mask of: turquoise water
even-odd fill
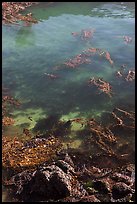
[[[134,111],[135,103],[135,86],[134,82],[127,82],[124,80],[116,77],[116,71],[120,70],[122,64],[126,64],[125,73],[130,69],[135,70],[135,30],[134,3],[109,3],[71,2],[73,3],[65,2],[63,3],[52,3],[54,4],[41,3],[32,7],[27,9],[26,12],[32,12],[39,21],[37,24],[26,26],[22,23],[19,25],[3,25],[2,30],[2,82],[3,86],[9,89],[9,93],[21,102],[21,106],[12,112],[15,122],[14,127],[26,127],[32,130],[38,120],[46,117],[50,115],[59,115],[60,118],[66,120],[78,117],[91,117],[98,118],[106,111],[112,111],[115,106]],[[91,63],[79,65],[76,69],[72,69],[62,64],[74,56],[91,47],[99,48],[110,53],[111,57],[114,62],[113,66],[103,57],[97,55],[90,57]],[[88,87],[88,80],[92,77],[101,77],[112,85],[112,98],[103,93],[99,93],[96,87]],[[88,40],[83,40],[78,36],[73,36],[71,32],[81,32],[82,29],[95,29],[93,38]],[[44,74],[45,72],[59,76],[54,80],[50,79]],[[132,37],[132,43],[125,43],[122,36],[128,36]],[[31,121],[27,118],[31,116],[33,120]]]
[[[60,118],[66,120],[78,117],[91,117],[98,118],[106,111],[112,111],[115,106],[125,109],[134,111],[135,105],[135,83],[126,81],[116,77],[116,71],[120,70],[121,64],[126,64],[125,73],[130,69],[135,70],[135,7],[134,3],[114,3],[106,2],[102,3],[88,2],[65,2],[59,3],[52,3],[54,4],[41,3],[32,7],[27,9],[26,12],[32,12],[39,22],[30,26],[26,26],[22,23],[19,25],[2,25],[2,85],[7,88],[10,94],[21,101],[21,107],[13,109],[12,114],[15,120],[14,128],[20,133],[20,127],[26,127],[32,130],[37,122],[41,119],[51,115],[59,115]],[[90,64],[83,64],[74,69],[63,66],[64,62],[74,57],[90,47],[100,48],[109,52],[114,63],[113,67],[105,58],[98,56],[92,56]],[[103,93],[99,94],[96,88],[88,86],[88,80],[92,77],[101,77],[112,85],[113,94],[111,99]],[[70,33],[75,32],[80,33],[82,29],[96,29],[92,39],[82,41],[79,37],[75,37]],[[57,75],[57,79],[53,80],[44,75],[44,72]],[[128,36],[132,37],[132,42],[127,44],[124,41],[122,36]],[[134,135],[129,139],[131,139],[133,148]],[[79,144],[79,140],[75,140],[77,147]],[[32,117],[32,122],[27,118],[30,116]],[[61,68],[56,69],[57,65]],[[12,135],[11,129],[9,131]]]

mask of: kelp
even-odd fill
[[[133,41],[132,37],[128,36],[124,35],[126,36],[115,36],[118,38],[123,38],[123,39],[126,45],[127,44],[132,43],[132,39]]]
[[[117,71],[116,72],[116,76],[119,78],[121,78],[128,82],[131,82],[135,80],[135,70],[133,69],[129,69],[127,73],[126,71],[122,69]]]
[[[85,64],[90,63],[91,63],[91,60],[87,58],[88,57],[84,54],[80,54],[76,56],[72,59],[67,60],[69,61],[64,62],[64,66],[65,65],[70,68],[75,68],[84,63],[87,63]]]
[[[82,64],[90,64],[92,62],[91,57],[95,56],[93,55],[99,55],[97,56],[104,57],[113,67],[114,62],[111,57],[110,53],[107,51],[103,50],[99,48],[97,48],[91,47],[86,50],[82,51],[83,52],[75,56],[71,59],[69,59],[60,65],[55,66],[53,69],[56,70],[63,68],[64,68],[64,64],[67,68],[72,68],[72,69],[76,68]]]
[[[103,126],[98,122],[94,119],[90,119],[88,122],[88,126],[90,131],[92,135],[92,138],[96,144],[100,147],[101,150],[103,150],[103,152],[106,152],[111,155],[115,154],[111,147],[111,145],[116,144],[117,140],[116,137],[109,128]]]
[[[14,123],[14,119],[13,119],[9,117],[5,117],[5,115],[2,119],[2,125],[5,126],[13,125]]]
[[[28,23],[37,23],[37,20],[32,17],[32,13],[29,13],[25,15],[22,15],[20,12],[24,10],[26,9],[24,8],[31,6],[32,4],[36,4],[36,2],[2,2],[2,23],[5,24],[18,24],[18,21],[24,21]]]
[[[117,150],[118,147],[119,149],[118,138],[118,131],[120,127],[123,135],[124,134],[129,130],[130,131],[134,131],[135,127],[135,113],[131,111],[124,110],[120,108],[116,107],[112,112],[106,112],[106,114],[105,118],[103,118],[107,124],[103,124],[102,122],[102,118],[98,121],[93,118],[86,119],[80,118],[70,119],[71,123],[72,122],[80,123],[83,127],[84,125],[84,131],[82,131],[82,136],[84,133],[83,144],[86,148],[87,150],[91,145],[92,144],[96,144],[99,149],[103,152],[107,153],[108,155],[112,155],[116,157],[117,158],[121,158],[127,155],[118,155]]]
[[[54,74],[46,73],[45,71],[44,75],[48,77],[50,79],[56,79],[60,77]]]
[[[93,76],[88,82],[89,85],[93,85],[97,87],[100,91],[106,94],[110,97],[112,96],[112,89],[111,85],[107,82],[100,78],[95,79]]]
[[[92,56],[96,54],[100,56],[103,56],[108,62],[109,60],[109,62],[112,66],[114,63],[109,52],[105,50],[103,50],[99,48],[96,48],[93,47],[89,48],[86,50],[82,52],[88,56]]]
[[[52,136],[47,139],[43,138],[34,138],[24,142],[23,140],[18,140],[20,139],[16,137],[12,138],[4,136],[3,135],[2,142],[2,164],[4,168],[8,168],[12,169],[16,171],[21,171],[25,169],[29,169],[33,168],[33,169],[44,162],[54,159],[58,151],[62,148],[62,144],[61,144],[60,140]]]
[[[131,81],[135,80],[135,71],[131,70],[129,70],[127,75],[125,79],[127,81]]]
[[[117,107],[109,114],[111,114],[115,121],[116,122],[112,122],[112,124],[108,127],[113,128],[121,127],[125,129],[129,129],[134,130],[135,128],[135,112],[123,110],[124,109],[118,108]]]
[[[79,36],[81,40],[88,40],[93,38],[93,35],[95,31],[95,29],[87,29],[85,30],[83,29],[79,32],[72,32],[71,34],[75,37]]]
[[[21,103],[19,103],[21,102],[8,95],[4,95],[6,96],[2,96],[2,125],[3,127],[6,126],[12,125],[14,122],[13,117],[12,119],[9,113],[11,109],[12,106],[20,106]]]

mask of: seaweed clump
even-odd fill
[[[44,162],[50,161],[54,158],[56,157],[56,153],[61,149],[62,145],[60,141],[56,138],[52,136],[47,139],[41,138],[34,138],[30,140],[24,142],[15,137],[14,138],[14,139],[7,137],[4,136],[2,139],[2,163],[4,168],[9,168],[16,171],[21,171],[25,169],[34,169],[39,165]]]
[[[8,95],[6,95],[2,97],[2,127],[9,126],[9,125],[13,125],[14,123],[13,117],[12,119],[10,115],[9,113],[9,110],[11,110],[11,105],[14,106],[19,106],[20,104],[20,102],[12,97]]]
[[[24,8],[31,6],[32,4],[36,4],[36,2],[2,2],[2,20],[3,24],[17,24],[17,21],[22,20],[20,21],[24,21],[28,23],[37,23],[37,19],[36,21],[32,16],[32,13],[28,13],[27,15],[23,15],[19,13],[24,10],[26,9]]]

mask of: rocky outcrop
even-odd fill
[[[25,202],[27,201],[31,202],[38,201],[44,201],[52,199],[53,201],[56,200],[65,198],[69,196],[71,196],[74,198],[81,197],[87,194],[83,187],[76,178],[74,169],[71,165],[66,162],[62,160],[58,160],[57,162],[53,162],[53,164],[45,166],[45,165],[41,166],[38,170],[36,170],[33,172],[24,171],[12,177],[11,181],[14,186],[19,199]]]

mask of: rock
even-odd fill
[[[66,162],[62,160],[57,161],[59,162],[55,162],[51,165],[41,167],[37,170],[31,173],[29,173],[26,171],[21,172],[21,173],[14,176],[14,180],[13,184],[16,188],[16,193],[21,201],[25,202],[46,201],[51,199],[55,201],[71,196],[80,198],[82,196],[87,194],[87,192],[86,191],[73,174],[75,174],[74,169],[73,167],[72,167]]]
[[[33,194],[38,194],[36,195],[42,194],[44,199],[59,199],[70,195],[72,186],[71,183],[71,179],[72,179],[70,175],[66,175],[60,168],[54,165],[50,165],[52,166],[48,166],[44,171],[36,171],[33,176],[33,178],[30,184],[30,192]]]
[[[96,180],[98,181],[94,181],[93,184],[93,189],[94,187],[96,191],[97,190],[101,193],[109,193],[110,192],[110,188],[108,182],[106,181],[100,180]]]
[[[101,194],[101,192],[100,192],[96,193],[97,200],[98,199],[102,202],[106,203],[107,201],[107,203],[111,202],[111,193],[105,194],[107,193],[103,194],[105,193]]]
[[[129,194],[123,198],[115,200],[116,199],[111,198],[110,202],[130,202],[131,198],[132,198],[132,194]]]
[[[74,175],[75,175],[75,171],[73,167],[66,162],[62,160],[58,160],[56,163],[57,166],[62,169],[65,173],[69,173],[69,172],[73,174]]]
[[[116,173],[112,174],[111,178],[116,181],[119,182],[123,182],[128,185],[131,185],[132,183],[132,179],[130,177],[120,173]]]
[[[119,182],[115,184],[112,189],[112,195],[114,199],[120,199],[126,196],[131,193],[133,193],[133,190],[130,188],[132,187],[130,187],[126,184],[122,182]]]
[[[68,154],[68,153],[60,151],[59,153],[58,151],[58,154],[59,158],[57,159],[65,161],[66,162],[71,166],[74,168],[74,164],[71,158]]]
[[[91,196],[85,196],[81,198],[78,202],[102,202],[93,195],[89,195]]]

